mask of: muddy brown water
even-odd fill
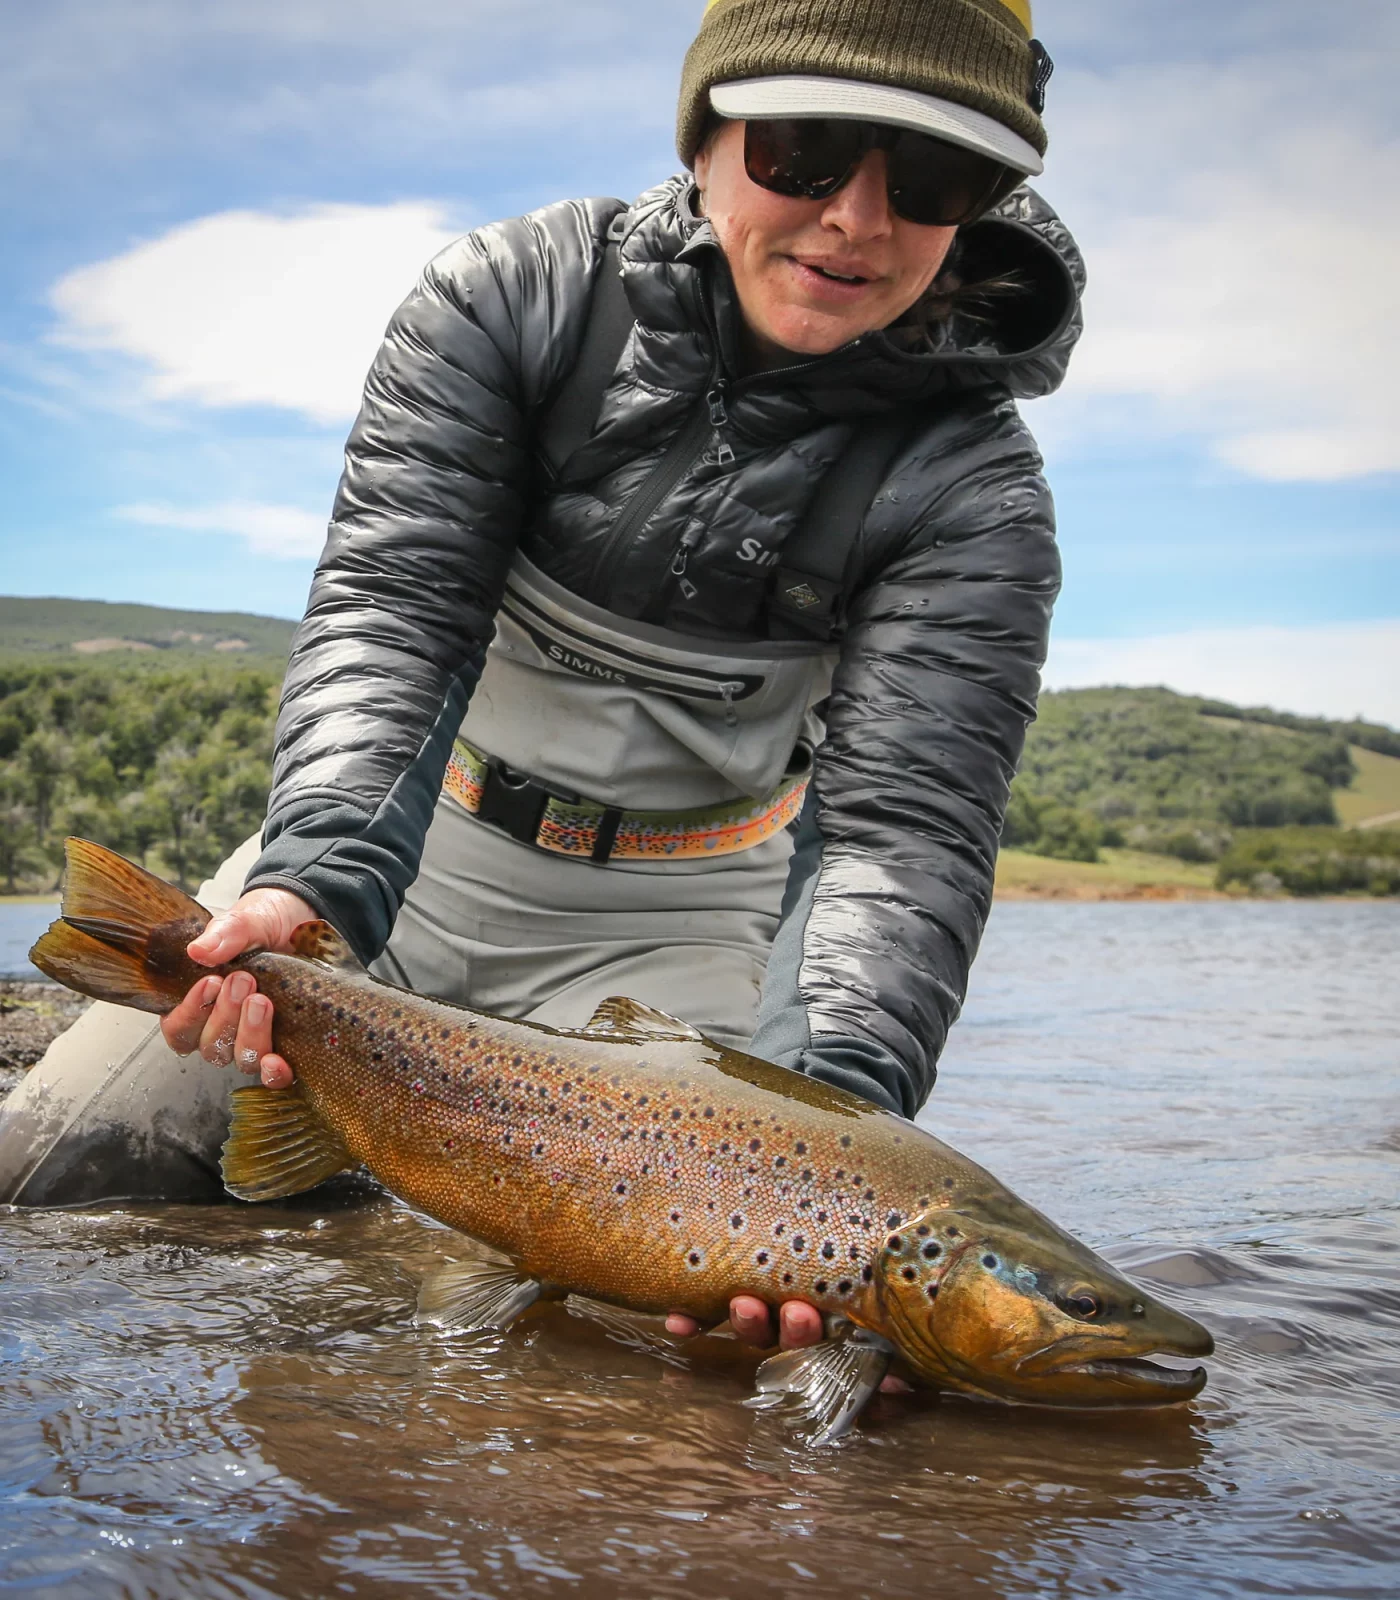
[[[933,1398],[883,1398],[858,1435],[817,1454],[800,1449],[778,1420],[743,1409],[753,1360],[721,1337],[679,1351],[655,1329],[552,1308],[512,1334],[472,1342],[415,1331],[409,1314],[417,1275],[444,1254],[445,1233],[388,1198],[310,1197],[293,1208],[121,1206],[73,1213],[0,1213],[0,1594],[175,1597],[442,1596],[1235,1596],[1388,1597],[1400,1592],[1400,905],[1000,906],[926,1123],[1215,1330],[1220,1346],[1207,1392],[1188,1408],[1143,1415],[1059,1414]]]

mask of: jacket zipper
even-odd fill
[[[607,573],[629,542],[702,457],[709,435],[728,425],[727,398],[731,388],[717,353],[708,391],[651,473],[624,507],[601,552],[595,571]],[[689,599],[695,593],[685,576],[690,551],[699,542],[702,530],[687,530],[678,542],[668,569],[673,583],[664,583],[644,613],[649,620],[665,612],[671,590],[679,586]],[[735,459],[732,447],[721,439],[717,447],[717,459],[722,466]],[[785,373],[797,372],[819,364],[816,359],[783,369]],[[760,376],[739,380],[732,388],[740,389],[762,380]],[[716,351],[720,342],[712,327]]]
[[[596,570],[606,573],[634,534],[640,530],[698,460],[715,425],[713,420],[716,404],[723,413],[724,380],[716,369],[710,387],[703,400],[671,443],[656,466],[623,509],[602,553]]]

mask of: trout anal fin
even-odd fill
[[[759,1367],[756,1377],[758,1393],[743,1403],[760,1410],[785,1408],[806,1424],[807,1443],[817,1446],[830,1443],[847,1433],[884,1378],[895,1351],[889,1341],[857,1327],[846,1336],[772,1357]]]
[[[590,1034],[629,1038],[653,1037],[673,1039],[701,1040],[704,1036],[691,1025],[645,1004],[626,997],[616,996],[604,1000],[597,1008],[583,1031]]]
[[[506,1329],[539,1299],[544,1289],[539,1281],[526,1277],[511,1266],[481,1259],[452,1263],[430,1273],[420,1285],[416,1319],[420,1324],[430,1323],[447,1330],[470,1332]]]
[[[298,1090],[245,1087],[231,1094],[231,1131],[222,1153],[221,1168],[226,1189],[236,1198],[252,1202],[272,1200],[304,1192],[356,1162],[337,1133],[326,1124]]]

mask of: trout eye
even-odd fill
[[[1088,1290],[1080,1289],[1072,1294],[1062,1297],[1056,1297],[1056,1304],[1068,1314],[1078,1319],[1088,1321],[1099,1317],[1103,1311],[1103,1305],[1100,1299]]]

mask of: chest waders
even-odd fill
[[[376,970],[399,983],[476,1006],[564,1026],[581,1025],[610,994],[625,994],[685,1018],[721,1042],[743,1048],[753,1031],[760,987],[778,922],[792,842],[788,829],[801,812],[835,662],[855,542],[865,512],[912,425],[907,413],[860,424],[774,570],[767,602],[767,639],[750,642],[699,639],[618,616],[575,596],[517,556],[483,671],[457,739],[419,873]],[[588,440],[633,325],[616,242],[609,242],[594,290],[579,359],[541,427],[541,453],[556,485],[568,481],[570,459]],[[711,441],[713,426],[705,399],[617,515],[616,530],[638,532]]]

